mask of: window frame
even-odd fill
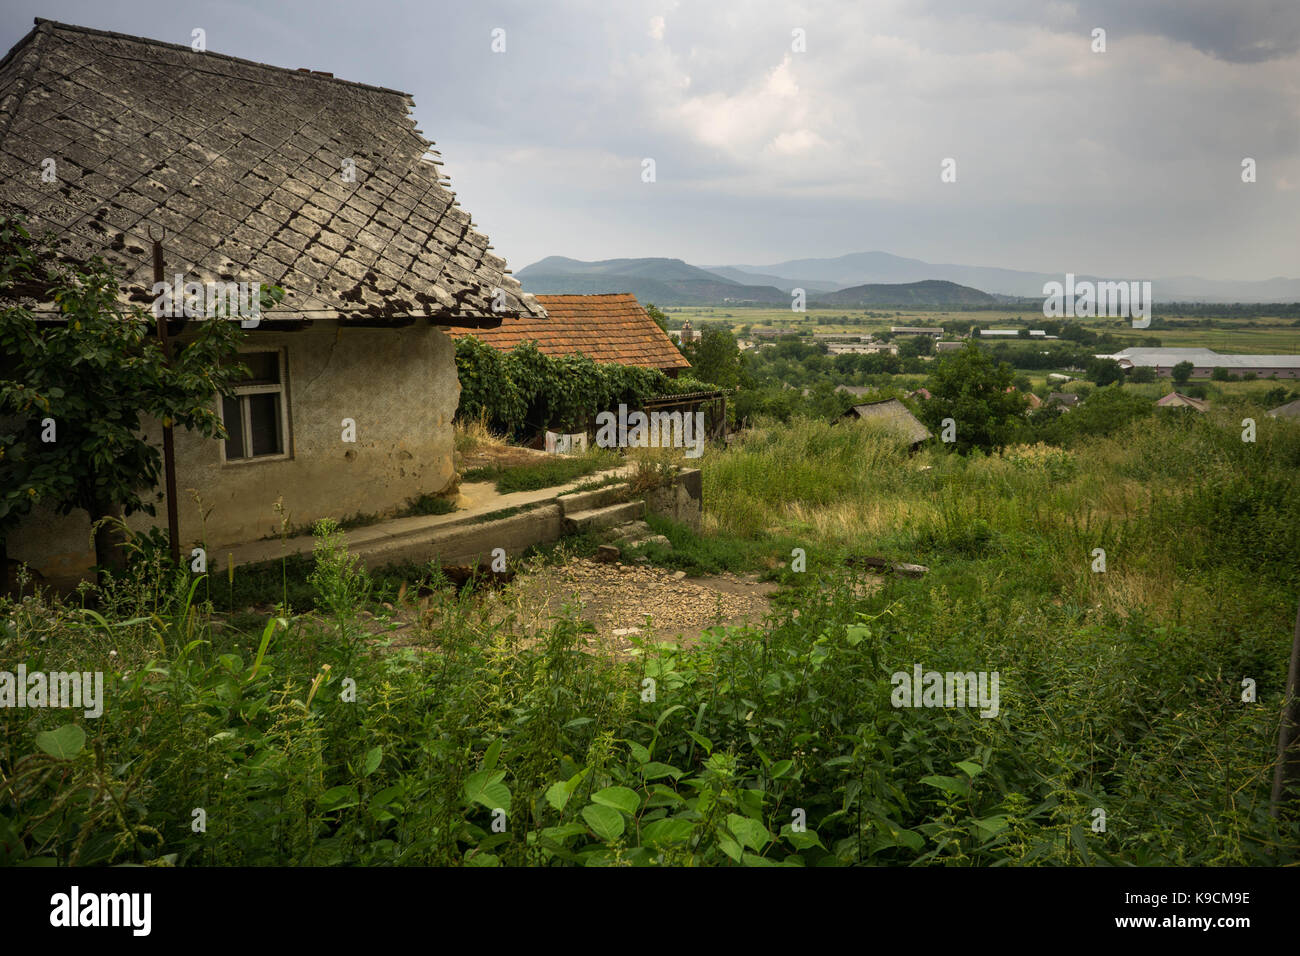
[[[282,347],[272,348],[253,346],[241,346],[238,350],[238,355],[275,353],[278,362],[279,382],[274,384],[251,384],[234,386],[229,396],[218,395],[216,399],[218,415],[224,427],[226,423],[224,407],[226,396],[237,401],[240,409],[243,450],[250,453],[244,457],[230,459],[227,454],[227,439],[219,440],[222,465],[240,466],[268,462],[288,460],[292,458],[292,431],[290,425],[288,369],[286,349]],[[279,396],[280,439],[282,451],[274,454],[252,455],[251,403],[243,400],[247,397],[261,394],[274,394]]]

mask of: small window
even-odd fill
[[[233,389],[234,394],[220,399],[221,416],[227,432],[225,443],[225,460],[229,462],[286,456],[288,447],[288,427],[283,353],[279,351],[241,353],[236,360],[250,369],[251,375],[241,380]]]

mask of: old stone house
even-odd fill
[[[181,546],[215,549],[272,535],[279,527],[278,498],[295,526],[326,516],[390,512],[417,495],[442,492],[455,482],[452,421],[460,391],[448,327],[491,328],[523,318],[545,320],[545,310],[519,286],[455,199],[430,143],[415,126],[411,95],[310,71],[279,68],[178,45],[42,21],[0,62],[0,200],[28,217],[33,233],[52,230],[69,256],[104,255],[125,274],[121,296],[146,306],[153,301],[152,239],[161,234],[166,281],[273,283],[286,289],[285,299],[246,334],[243,357],[255,376],[232,397],[217,401],[230,437],[220,442],[180,430],[175,434]],[[94,562],[86,515],[59,516],[38,509],[8,542],[10,558],[25,561],[53,580],[77,578]],[[196,319],[169,320],[170,334],[182,343]],[[135,526],[166,521],[139,514]]]

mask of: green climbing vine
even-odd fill
[[[522,343],[509,352],[500,351],[469,335],[456,343],[456,360],[462,392],[457,413],[458,420],[470,420],[482,417],[493,430],[518,440],[545,429],[572,431],[592,427],[597,412],[616,409],[620,403],[636,409],[649,396],[699,390],[709,387],[690,379],[673,379],[656,369],[596,363],[584,355],[546,356],[531,342]]]

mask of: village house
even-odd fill
[[[449,333],[456,341],[471,335],[497,350],[508,351],[525,342],[533,342],[541,353],[550,356],[585,355],[597,363],[656,369],[673,379],[692,366],[631,293],[598,294],[538,294],[535,299],[546,312],[547,318],[523,317],[494,329],[452,326]],[[710,388],[686,392],[675,392],[644,398],[639,412],[701,416],[702,437],[726,442],[728,433],[725,389]],[[618,409],[597,409],[593,417],[578,425],[579,431],[564,435],[548,432],[534,439],[551,452],[586,446],[585,428],[594,428],[601,412],[618,413]]]
[[[1072,393],[1059,393],[1055,392],[1049,394],[1045,404],[1049,406],[1060,406],[1065,412],[1079,405],[1081,400],[1079,395]]]
[[[836,421],[863,421],[875,424],[896,434],[908,442],[911,450],[915,451],[921,444],[932,436],[928,429],[907,408],[900,400],[891,398],[885,400],[853,406]]]
[[[0,64],[0,199],[27,217],[33,234],[53,231],[69,257],[103,256],[123,271],[122,298],[147,307],[153,302],[152,239],[160,237],[167,281],[276,283],[287,295],[246,334],[242,358],[255,374],[234,396],[216,402],[230,436],[223,442],[178,429],[174,438],[182,552],[201,542],[211,551],[274,535],[283,515],[299,526],[324,516],[390,512],[417,495],[444,493],[455,485],[452,421],[460,390],[448,327],[489,329],[521,319],[545,320],[545,309],[520,287],[456,201],[430,143],[415,126],[411,95],[307,70],[285,69],[174,44],[40,20]],[[76,579],[93,563],[87,515],[60,516],[39,507],[8,542],[10,558],[28,562],[52,581]],[[195,319],[170,319],[169,334],[182,345]],[[137,514],[129,522],[141,529],[166,520]],[[52,303],[33,303],[36,313],[54,318]]]
[[[1027,391],[1022,393],[1029,409],[1037,409],[1043,404],[1036,394]],[[1008,386],[1003,392],[1010,393],[1018,391],[1015,386]]]
[[[856,342],[869,343],[873,341],[873,336],[869,333],[831,332],[814,332],[811,337],[815,342],[836,343],[852,343]]]
[[[898,355],[898,346],[892,343],[872,342],[865,343],[831,343],[826,346],[828,355],[855,354],[885,354]]]
[[[678,343],[695,342],[700,340],[702,334],[700,330],[693,329],[689,320],[684,320],[680,330],[670,330],[667,334],[673,341]]]
[[[548,317],[524,317],[493,329],[453,326],[449,332],[454,340],[472,335],[499,351],[509,351],[525,341],[532,341],[543,354],[554,356],[584,354],[597,363],[656,368],[672,378],[690,365],[669,337],[654,321],[633,295],[625,293],[579,295],[537,295],[536,299]]]

